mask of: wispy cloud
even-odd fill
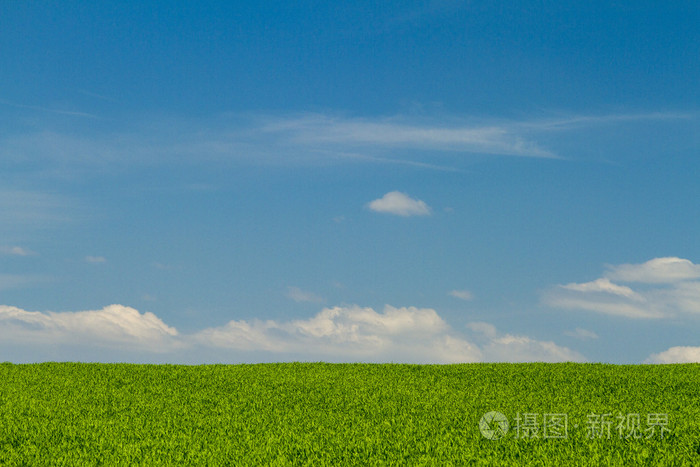
[[[320,303],[323,302],[323,298],[313,293],[306,291],[304,291],[297,287],[291,286],[287,288],[287,297],[296,302]]]
[[[591,331],[581,328],[577,328],[572,331],[564,331],[564,335],[578,339],[583,340],[594,339],[598,339],[598,335]]]
[[[495,338],[498,334],[497,330],[495,326],[489,323],[483,322],[470,322],[466,324],[466,328],[473,332],[491,339]]]
[[[152,267],[161,271],[173,272],[182,270],[182,267],[178,265],[166,264],[158,262],[154,262],[150,264]]]
[[[467,125],[439,123],[438,124],[411,122],[401,118],[385,119],[355,119],[336,117],[325,115],[306,115],[304,116],[273,120],[262,128],[262,132],[281,136],[296,144],[313,147],[408,149],[412,150],[416,149],[440,151],[551,158],[557,155],[539,147],[534,141],[525,139],[523,135],[518,134],[508,125]]]
[[[332,151],[326,150],[316,152],[319,154],[326,154],[329,160],[343,160],[359,162],[365,162],[377,164],[402,165],[416,168],[447,172],[464,172],[463,170],[455,167],[406,159],[386,157],[368,154],[368,153]]]
[[[372,201],[367,204],[368,209],[376,212],[395,215],[404,217],[417,216],[426,216],[431,214],[431,209],[424,201],[412,198],[403,192],[393,191],[386,194],[381,198]]]
[[[3,100],[0,100],[0,104],[18,108],[28,109],[42,112],[46,112],[65,116],[84,117],[93,119],[98,118],[96,115],[84,112],[72,110],[60,109],[31,105],[15,103]]]
[[[83,203],[72,198],[55,193],[5,188],[0,188],[0,238],[4,245],[0,251],[0,255],[7,254],[23,256],[29,256],[35,253],[31,250],[15,244],[28,240],[36,241],[36,237],[66,226],[79,219],[85,214],[86,209]]]
[[[674,257],[654,258],[642,264],[628,264],[609,266],[603,277],[589,282],[560,285],[549,290],[542,297],[544,304],[558,308],[583,310],[629,318],[646,319],[657,319],[683,315],[693,315],[700,316],[700,280],[700,267],[688,260]],[[629,283],[629,285],[615,284],[612,280]]]
[[[574,291],[583,292],[600,292],[632,298],[641,299],[641,297],[628,287],[614,284],[607,278],[600,278],[593,281],[584,283],[572,283],[560,286],[561,288]]]
[[[49,223],[64,222],[69,219],[68,211],[71,206],[72,202],[64,196],[57,194],[25,190],[17,190],[0,188],[0,225],[9,224],[16,227],[31,226],[40,226]]]
[[[473,295],[470,291],[466,290],[452,290],[447,294],[451,296],[459,299],[468,301],[473,299]]]
[[[565,158],[569,155],[559,153],[552,135],[565,131],[574,132],[595,127],[653,121],[694,120],[696,114],[656,113],[593,115],[569,115],[552,118],[527,118],[519,120],[487,120],[445,115],[419,118],[404,115],[352,117],[329,113],[264,114],[224,114],[198,118],[154,116],[136,116],[107,128],[76,124],[69,132],[63,126],[47,123],[7,132],[0,139],[0,159],[4,165],[17,164],[49,173],[53,171],[107,171],[115,168],[181,164],[224,164],[232,161],[260,165],[307,165],[356,163],[397,164],[432,170],[462,170],[459,160],[468,156],[547,158]]]
[[[85,261],[89,263],[96,264],[106,263],[107,259],[105,257],[101,256],[85,256]]]
[[[82,89],[79,89],[78,92],[87,96],[101,100],[116,103],[118,102],[118,100],[114,98]]]
[[[595,115],[565,115],[554,118],[545,118],[517,123],[516,125],[524,129],[530,129],[540,131],[567,130],[571,130],[584,127],[601,126],[624,123],[631,123],[649,121],[660,121],[689,120],[697,117],[696,114],[685,112],[647,112],[645,113],[638,113]]]
[[[4,255],[21,256],[32,256],[37,255],[37,253],[29,249],[18,246],[11,246],[13,247],[5,246],[0,246],[0,254]]]

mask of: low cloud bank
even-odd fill
[[[177,339],[179,334],[175,328],[168,326],[153,313],[140,313],[138,310],[120,305],[111,305],[99,310],[71,312],[47,312],[27,311],[14,307],[0,305],[0,337],[3,343],[55,345],[84,345],[94,347],[126,347],[158,352],[166,352],[182,345]]]
[[[434,309],[426,308],[385,306],[382,311],[356,305],[325,308],[310,318],[285,321],[267,320],[233,320],[222,326],[208,328],[185,336],[150,312],[142,313],[135,309],[120,305],[111,305],[100,310],[69,312],[45,312],[27,311],[14,307],[0,305],[0,338],[4,345],[12,345],[14,349],[33,346],[82,348],[83,360],[94,359],[94,350],[114,349],[116,359],[120,352],[140,352],[141,361],[151,355],[159,361],[167,360],[170,355],[174,364],[182,359],[183,352],[187,354],[187,362],[198,362],[198,355],[216,355],[223,361],[252,361],[263,355],[265,360],[289,361],[296,360],[341,362],[346,361],[371,362],[440,363],[495,361],[586,361],[582,355],[552,342],[540,341],[529,337],[500,333],[489,323],[473,323],[470,328],[474,340],[469,340],[449,326]]]
[[[673,363],[700,363],[700,347],[684,346],[675,346],[677,347],[672,347],[665,351],[655,354],[650,355],[650,357],[645,360],[645,363],[670,364]]]

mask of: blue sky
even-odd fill
[[[147,2],[92,3],[84,2],[3,2],[0,6],[0,295],[0,360],[20,362],[58,360],[197,363],[307,360],[440,363],[486,361],[598,361],[620,363],[700,361],[700,98],[700,8],[696,2],[393,2],[201,2],[182,4]]]

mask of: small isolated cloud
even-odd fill
[[[6,255],[19,256],[32,256],[38,254],[31,250],[22,247],[16,246],[8,247],[10,246],[0,246],[0,254]]]
[[[105,257],[99,256],[86,256],[85,259],[86,262],[94,264],[106,263],[107,261]]]
[[[298,303],[304,302],[315,303],[319,303],[323,302],[323,298],[317,295],[310,292],[304,291],[297,287],[289,286],[291,287],[287,287],[287,297]]]
[[[155,315],[149,312],[141,313],[135,309],[120,305],[111,305],[99,310],[68,312],[46,312],[26,311],[12,306],[0,306],[0,337],[3,342],[15,342],[21,344],[34,343],[44,345],[87,345],[101,347],[113,347],[126,346],[155,351],[167,351],[179,346],[175,339],[178,334],[176,329],[167,325]]]
[[[430,215],[431,211],[430,207],[423,201],[412,198],[406,194],[398,191],[393,191],[386,194],[381,198],[375,200],[368,203],[368,207],[373,211],[406,217],[413,216],[425,216]]]
[[[545,304],[558,308],[583,310],[629,318],[644,319],[659,319],[685,314],[700,315],[700,280],[700,266],[686,259],[667,257],[654,259],[640,264],[625,264],[617,266],[608,266],[608,270],[603,277],[590,282],[565,284],[557,286],[547,291],[542,298]],[[619,285],[612,281],[625,282],[630,285]]]
[[[453,290],[448,293],[451,296],[459,299],[468,301],[473,299],[473,295],[470,291],[464,290]]]
[[[599,336],[595,333],[591,331],[581,328],[577,328],[572,331],[567,331],[563,333],[569,337],[573,337],[577,339],[583,340],[594,339],[598,339]]]
[[[684,346],[676,346],[660,353],[650,355],[643,363],[664,364],[687,363],[700,363],[700,347]]]

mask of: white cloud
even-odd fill
[[[494,362],[531,362],[535,361],[552,362],[574,361],[579,362],[587,361],[583,355],[566,347],[560,346],[551,341],[541,341],[522,335],[502,334],[498,332],[495,326],[484,322],[470,322],[465,326],[473,332],[477,341],[479,342],[483,357],[483,361]]]
[[[598,335],[591,331],[581,328],[577,328],[573,331],[568,331],[564,332],[565,335],[576,338],[581,340],[592,339],[598,339]]]
[[[609,279],[605,278],[602,278],[586,283],[572,283],[565,285],[559,287],[566,289],[581,292],[601,292],[636,299],[641,299],[641,297],[628,287],[618,285],[611,283]]]
[[[99,310],[68,312],[32,312],[9,306],[0,306],[0,334],[3,342],[14,342],[20,344],[33,343],[47,345],[65,344],[69,345],[82,344],[98,347],[124,347],[145,349],[155,351],[169,351],[181,345],[175,338],[179,335],[176,329],[167,325],[155,315],[149,312],[142,313],[132,308],[119,305],[111,305]]]
[[[406,194],[397,191],[393,191],[386,194],[381,198],[375,200],[368,203],[368,208],[376,212],[391,214],[405,217],[414,216],[421,216],[430,215],[431,209],[424,201],[413,199]]]
[[[642,319],[661,318],[665,316],[664,312],[649,305],[640,305],[620,300],[612,300],[607,297],[602,297],[590,295],[581,295],[577,297],[555,292],[551,292],[543,298],[545,304],[555,308],[572,309],[577,309],[589,311],[616,316],[637,319]]]
[[[35,312],[9,306],[0,306],[0,347],[5,351],[21,349],[48,349],[39,360],[56,355],[71,355],[70,359],[94,359],[110,361],[122,354],[133,360],[136,351],[138,360],[158,358],[166,362],[184,358],[195,364],[201,355],[212,355],[217,362],[230,359],[287,361],[300,360],[432,363],[446,363],[492,361],[585,361],[581,354],[547,341],[539,341],[528,337],[500,333],[490,323],[470,323],[467,328],[476,334],[477,344],[453,331],[434,309],[426,308],[385,306],[382,312],[356,305],[325,308],[310,318],[284,321],[266,320],[233,320],[222,326],[207,328],[193,334],[183,335],[152,313],[120,305],[111,305],[99,310],[68,312]]]
[[[248,352],[264,351],[284,356],[286,360],[293,356],[334,361],[353,361],[435,363],[471,362],[484,361],[526,361],[530,359],[540,361],[586,360],[579,354],[550,342],[542,342],[523,336],[499,335],[493,326],[487,323],[472,323],[472,330],[477,330],[485,343],[480,347],[454,332],[434,310],[411,307],[397,308],[386,305],[382,313],[369,308],[355,306],[326,308],[311,318],[281,322],[270,320],[232,321],[224,326],[203,330],[195,336],[195,341],[202,345]]]
[[[577,309],[630,318],[649,319],[656,319],[688,314],[700,315],[700,281],[692,280],[698,278],[699,266],[686,259],[674,258],[656,258],[644,263],[635,265],[627,264],[616,266],[609,266],[605,276],[590,282],[561,285],[551,289],[543,294],[542,301],[549,306],[567,309]],[[616,280],[639,285],[627,286],[616,284],[611,280]]]
[[[301,302],[319,303],[323,302],[323,298],[317,295],[310,292],[304,291],[297,287],[289,286],[291,287],[287,287],[287,297],[298,303]]]
[[[611,279],[623,282],[633,282],[657,284],[664,283],[673,283],[685,280],[697,279],[700,278],[700,265],[693,264],[690,260],[674,257],[663,257],[653,259],[641,264],[624,264],[616,266],[610,266],[606,276]]]
[[[453,297],[463,300],[471,300],[473,299],[473,295],[470,291],[464,290],[453,290],[448,293],[448,294]]]
[[[678,363],[700,363],[700,347],[682,346],[676,346],[657,354],[653,354],[648,358],[643,363],[669,364]]]
[[[521,362],[562,362],[569,361],[582,362],[586,360],[581,354],[565,347],[560,346],[551,341],[540,341],[524,336],[520,336],[507,334],[496,338],[482,349],[488,361]]]
[[[479,350],[469,343],[451,334],[445,322],[431,309],[385,307],[383,312],[357,306],[325,308],[312,318],[285,322],[268,321],[232,321],[222,327],[206,329],[197,334],[196,341],[204,345],[249,351],[261,350],[290,355],[305,355],[313,359],[341,361],[367,361],[438,362],[468,362],[479,361]]]
[[[86,262],[96,264],[103,263],[107,262],[106,258],[101,256],[86,256],[85,259]]]

